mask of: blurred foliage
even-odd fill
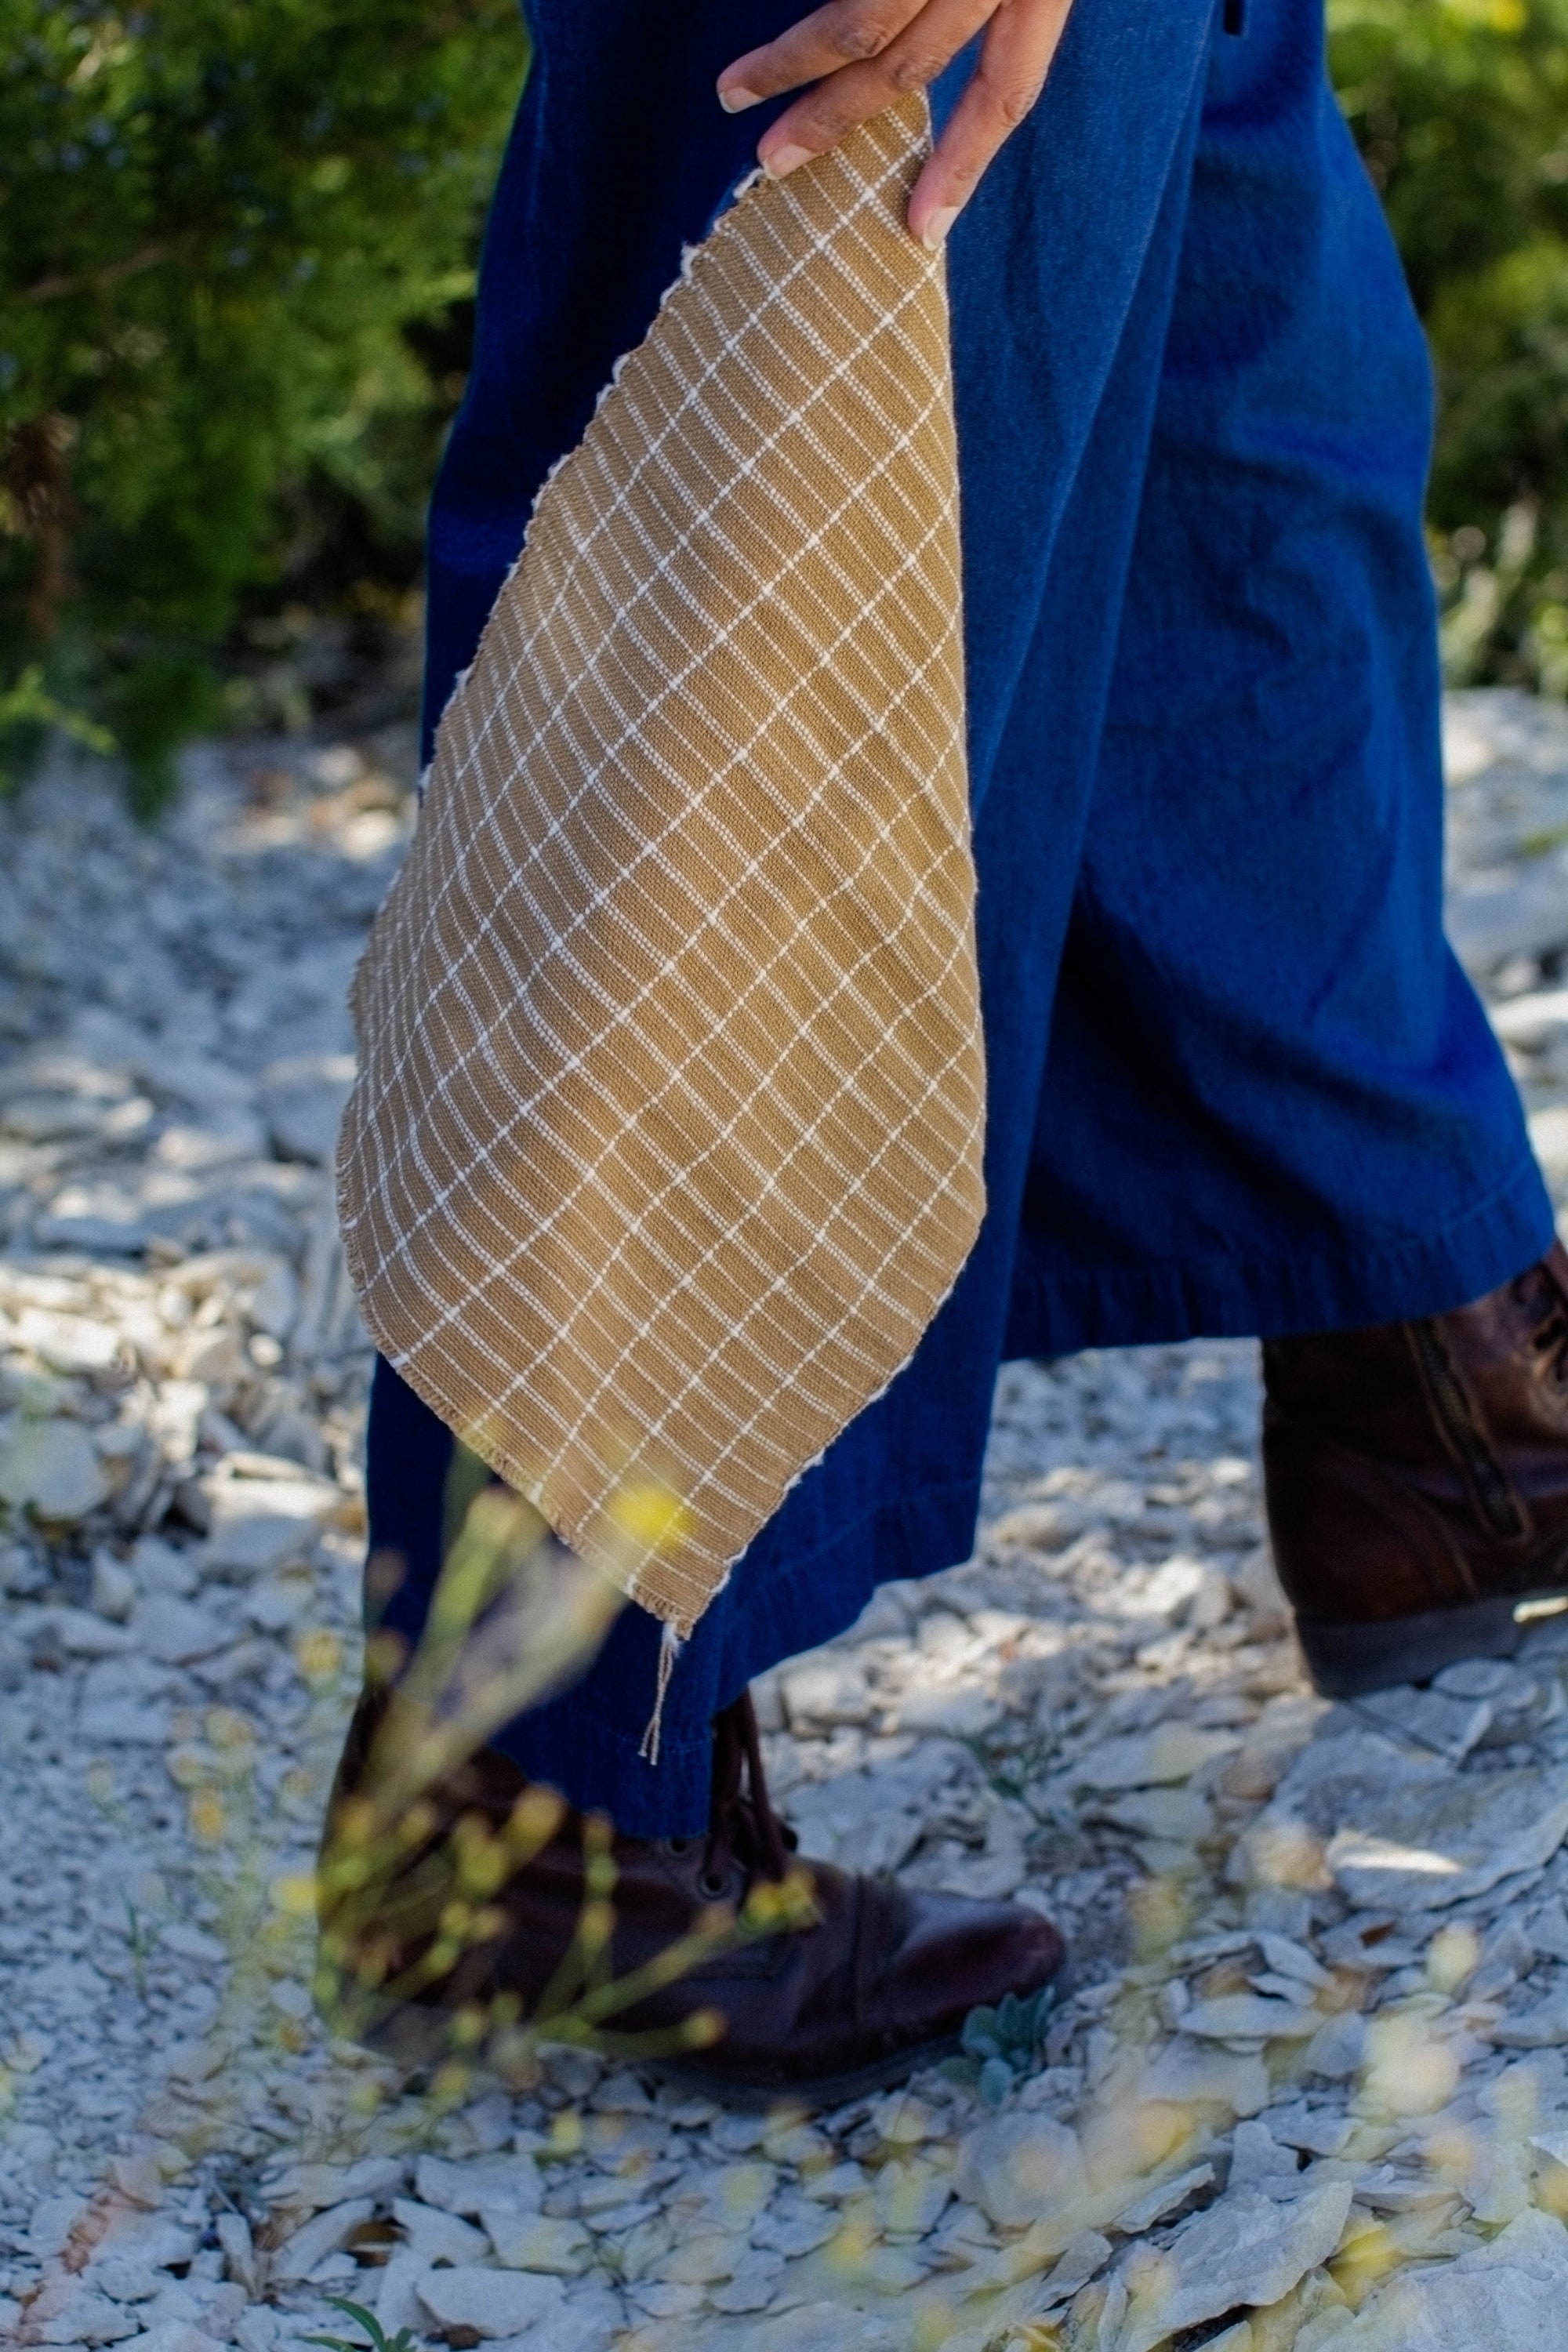
[[[1329,0],[1331,69],[1345,110],[1394,226],[1436,357],[1440,422],[1429,506],[1448,672],[1457,682],[1518,681],[1568,694],[1568,0]]]
[[[478,231],[527,59],[515,0],[0,0],[0,784],[65,716],[80,740],[121,743],[150,807],[166,787],[172,745],[213,722],[300,725],[368,678],[411,615],[427,486],[465,370]],[[1568,694],[1568,0],[1329,0],[1332,70],[1358,142],[1387,205],[1436,358],[1442,407],[1430,514],[1451,675],[1462,679],[1521,679]]]
[[[423,509],[441,434],[461,387],[478,228],[527,60],[514,0],[0,0],[0,768],[16,765],[47,703],[113,730],[154,800],[178,736],[217,717],[300,719],[304,709],[267,708],[267,677],[313,611],[372,639],[395,621],[417,573]]]

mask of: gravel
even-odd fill
[[[1169,2340],[1241,2352],[1556,2342],[1568,2255],[1568,1622],[1543,1621],[1514,1664],[1452,1668],[1429,1690],[1331,1706],[1306,1687],[1267,1553],[1258,1483],[1256,1350],[1211,1342],[1007,1367],[999,1381],[980,1549],[963,1568],[881,1592],[851,1633],[758,1686],[773,1785],[809,1852],[1049,1908],[1072,1937],[1077,1975],[1050,2014],[989,2021],[967,2061],[828,2116],[740,2116],[577,2050],[551,2051],[532,2087],[403,2076],[322,2035],[310,2007],[309,1870],[325,1788],[356,1682],[367,1346],[344,1281],[326,1161],[350,1067],[345,982],[411,825],[411,745],[396,730],[356,742],[199,750],[174,817],[139,834],[97,772],[60,768],[0,814],[0,2334],[30,2344],[283,2352],[349,2325],[329,2297],[373,2306],[388,2335],[539,2352],[1148,2352]],[[1454,933],[1495,1010],[1550,1175],[1568,1196],[1568,718],[1520,695],[1469,693],[1450,704]]]

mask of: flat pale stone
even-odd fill
[[[354,1058],[349,1054],[296,1055],[270,1065],[260,1077],[260,1103],[274,1146],[284,1158],[328,1167],[333,1160],[344,1106],[354,1076]]]
[[[30,1508],[40,1520],[71,1526],[88,1517],[110,1494],[110,1482],[88,1430],[81,1423],[62,1418],[37,1420],[17,1415],[0,1426],[0,1500],[16,1509]]]
[[[1208,1801],[1197,1791],[1184,1786],[1163,1786],[1134,1790],[1096,1809],[1105,1819],[1140,1836],[1158,1838],[1186,1844],[1199,1843],[1214,1832],[1214,1814]]]
[[[101,1182],[90,1184],[69,1183],[56,1193],[47,1212],[35,1221],[35,1235],[41,1246],[134,1255],[145,1248],[149,1235],[137,1198],[121,1185]]]
[[[150,1656],[164,1664],[183,1664],[215,1653],[230,1639],[229,1630],[214,1612],[169,1593],[151,1593],[138,1601],[130,1619],[131,1632],[138,1645]]]
[[[954,2185],[959,2195],[979,2207],[999,2227],[1026,2227],[1079,2203],[1089,2193],[1084,2160],[1077,2136],[1069,2127],[1043,2116],[1017,2114],[1000,2116],[972,2130],[962,2143]]]
[[[653,2318],[683,2318],[700,2311],[707,2301],[703,2287],[660,2280],[639,2281],[629,2290],[628,2299],[638,2308]]]
[[[777,1681],[791,1724],[856,1725],[866,1723],[871,1714],[871,1697],[864,1668],[847,1657],[810,1658],[782,1669]]]
[[[1568,2232],[1558,2220],[1532,2209],[1520,2215],[1489,2243],[1440,2267],[1395,2275],[1353,2319],[1323,2339],[1332,2352],[1561,2352],[1565,2339],[1564,2299],[1568,2294]]]
[[[94,2290],[119,2303],[133,2305],[153,2300],[165,2283],[162,2274],[149,2264],[111,2253],[90,2262],[87,2278]]]
[[[1559,1992],[1520,2011],[1503,2016],[1489,2031],[1489,2038],[1500,2047],[1522,2049],[1559,2048],[1568,2042],[1568,1994]]]
[[[1183,2031],[1201,2038],[1217,2040],[1305,2041],[1316,2033],[1323,2021],[1318,2010],[1259,1993],[1223,1994],[1194,2002],[1180,2019]]]
[[[1104,1741],[1068,1765],[1066,1776],[1070,1785],[1109,1792],[1154,1788],[1186,1781],[1207,1762],[1233,1752],[1241,1744],[1235,1734],[1172,1722],[1150,1733]]]
[[[322,1528],[343,1515],[346,1497],[330,1483],[299,1474],[294,1465],[279,1464],[278,1475],[251,1476],[218,1470],[201,1482],[211,1515],[205,1563],[212,1574],[242,1581],[275,1571],[310,1545]]]
[[[478,2220],[482,2214],[531,2214],[538,2211],[543,2186],[532,2157],[525,2155],[493,2155],[459,2163],[425,2153],[416,2159],[415,2189],[420,2202]]]
[[[268,1137],[258,1119],[238,1108],[197,1122],[175,1122],[165,1128],[154,1145],[151,1156],[153,1165],[182,1174],[204,1174],[264,1157],[267,1150]]]
[[[1315,1841],[1323,1871],[1357,1906],[1402,1915],[1436,1909],[1484,1894],[1510,1875],[1543,1865],[1568,1834],[1568,1768],[1531,1766],[1491,1773],[1460,1773],[1427,1753],[1415,1754],[1375,1732],[1354,1730],[1309,1743],[1279,1784],[1274,1800],[1237,1844],[1254,1878],[1267,1884],[1280,1867],[1300,1868]]]
[[[373,2308],[384,2333],[391,2338],[405,2327],[418,2336],[426,2331],[428,2319],[417,2291],[432,2267],[405,2247],[395,2248],[379,2272],[371,2273],[361,2299]]]
[[[1366,2018],[1352,2010],[1330,2016],[1309,2042],[1301,2062],[1304,2073],[1331,2081],[1345,2081],[1356,2074],[1363,2060],[1367,2040]]]
[[[1270,1969],[1311,1989],[1325,1988],[1333,1981],[1331,1975],[1304,1947],[1287,1937],[1265,1929],[1258,1934],[1257,1941]]]
[[[731,2231],[709,2229],[681,2234],[658,2266],[658,2276],[666,2282],[682,2284],[706,2284],[731,2277],[746,2250],[745,2240]]]
[[[752,2250],[742,2256],[731,2278],[710,2288],[707,2300],[713,2309],[730,2315],[764,2311],[774,2296],[775,2284],[784,2265],[782,2258],[773,2253]]]
[[[1321,2157],[1340,2155],[1352,2129],[1351,2118],[1338,2110],[1309,2108],[1304,2102],[1297,2102],[1288,2106],[1270,2110],[1266,2119],[1272,2137],[1279,2144]]]
[[[972,1685],[925,1685],[905,1692],[897,1704],[896,1720],[899,1730],[962,1738],[979,1737],[997,1724],[1004,1709],[995,1696]]]
[[[1206,2161],[1157,2186],[1116,2214],[1113,2225],[1122,2235],[1134,2236],[1147,2231],[1205,2188],[1213,2186],[1215,2178],[1213,2167]]]
[[[888,2161],[879,2169],[874,2180],[873,2207],[883,2231],[900,2237],[923,2237],[935,2227],[954,2191],[952,2173],[926,2159],[915,2158]]]
[[[160,2269],[190,2263],[196,2252],[200,2233],[163,2214],[121,2209],[112,2216],[101,2243],[104,2249],[123,2260]]]
[[[164,1926],[157,1937],[161,1946],[183,1958],[209,1965],[224,1964],[229,1958],[228,1948],[221,1939],[185,1921],[174,1920]],[[344,2202],[341,2198],[332,2201]]]
[[[1290,2202],[1300,2188],[1300,2168],[1295,2149],[1276,2140],[1265,2120],[1247,2120],[1238,2123],[1233,2140],[1227,2186],[1231,2190],[1254,2188]]]
[[[383,2198],[401,2187],[407,2172],[406,2160],[395,2157],[367,2157],[353,2163],[340,2164],[302,2162],[292,2164],[275,2175],[269,2175],[265,2185],[268,2197],[273,2205],[314,2211],[360,2197]]]
[[[840,2303],[825,2301],[799,2306],[768,2320],[744,2323],[747,2352],[902,2352],[908,2335],[881,2315],[849,2309]]]
[[[1433,1688],[1446,1695],[1470,1700],[1483,1699],[1509,1713],[1539,1701],[1542,1695],[1535,1679],[1512,1662],[1501,1659],[1481,1657],[1458,1660],[1439,1671],[1433,1678]]]
[[[1549,1181],[1560,1181],[1568,1177],[1568,1107],[1558,1106],[1537,1112],[1527,1121],[1531,1147]]]
[[[758,2216],[768,2208],[777,2185],[778,2176],[774,2166],[763,2161],[751,2159],[723,2164],[703,2178],[702,2182],[706,2208],[720,2226],[745,2233]]]
[[[121,1334],[112,1326],[89,1318],[27,1307],[16,1319],[16,1339],[51,1370],[68,1375],[105,1370],[115,1365],[123,1349]]]
[[[1514,2144],[1503,2139],[1489,2139],[1480,2145],[1460,2180],[1461,2191],[1478,2223],[1495,2228],[1516,2220],[1531,2202],[1523,2155]]]
[[[912,1853],[924,1832],[925,1820],[918,1811],[890,1807],[876,1777],[855,1772],[791,1790],[784,1809],[799,1835],[802,1853],[826,1861],[842,1861],[851,1869],[873,1873],[895,1870]]]
[[[100,1617],[95,1612],[61,1604],[41,1610],[32,1623],[31,1636],[36,1643],[55,1643],[70,1658],[97,1661],[123,1658],[135,1648],[131,1631]]]
[[[1568,2207],[1568,2130],[1556,2128],[1531,2137],[1530,2146],[1537,2159],[1537,2169],[1554,2209],[1560,2212]]]
[[[353,2232],[374,2216],[374,2200],[363,2197],[318,2212],[287,2238],[273,2256],[274,2275],[285,2283],[303,2280],[328,2255],[342,2251]]]
[[[1064,1549],[1089,1527],[1098,1523],[1100,1515],[1078,1497],[1061,1496],[1051,1499],[1020,1505],[986,1525],[983,1530],[986,1543],[996,1546],[1055,1551]]]
[[[1269,2095],[1268,2076],[1260,2058],[1205,2047],[1180,2037],[1155,2059],[1140,2084],[1140,2096],[1146,2101],[1199,2107],[1219,2107],[1239,2116],[1257,2115],[1267,2105]]]
[[[760,2218],[752,2229],[752,2244],[779,2252],[785,2259],[795,2259],[812,2253],[837,2235],[839,2226],[837,2216],[802,2198],[784,2200],[782,2207]]]
[[[610,2289],[593,2289],[582,2296],[571,2298],[563,2308],[533,2325],[517,2337],[498,2339],[496,2352],[603,2352],[622,2339],[626,2316],[619,2299]]]
[[[1069,2299],[1100,2273],[1112,2253],[1111,2242],[1097,2231],[1085,2230],[1071,2241],[1046,2279],[1039,2307],[1047,2309]]]
[[[1487,1698],[1468,1698],[1436,1690],[1397,1687],[1370,1695],[1357,1702],[1359,1707],[1400,1737],[1414,1739],[1458,1762],[1484,1738],[1493,1720],[1493,1707]]]
[[[593,2240],[577,2221],[488,2207],[480,2215],[497,2260],[503,2267],[572,2277],[586,2270],[593,2256]]]
[[[171,2318],[157,2324],[132,2340],[137,2352],[223,2352],[219,2340],[189,2321]]]
[[[394,2199],[391,2217],[402,2231],[407,2251],[423,2263],[445,2263],[454,2265],[484,2261],[489,2244],[485,2232],[451,2212],[400,2197]]]
[[[1472,972],[1484,972],[1515,955],[1542,956],[1568,940],[1568,878],[1560,856],[1531,861],[1521,870],[1493,869],[1476,877],[1462,877],[1450,886],[1446,901],[1445,927],[1460,959]]]
[[[184,1599],[197,1589],[200,1580],[195,1554],[190,1549],[181,1549],[157,1537],[144,1536],[138,1540],[131,1554],[131,1565],[139,1589],[144,1592],[171,1592]]]
[[[1150,2352],[1170,2336],[1242,2305],[1266,2306],[1280,2300],[1309,2272],[1326,2261],[1337,2247],[1352,2194],[1347,2181],[1329,2181],[1307,2188],[1294,2204],[1285,2205],[1252,2190],[1225,2197],[1189,2224],[1153,2261],[1144,2281],[1136,2287],[1117,2352]]]
[[[69,2290],[57,2308],[47,2308],[47,2288],[29,2313],[31,2340],[48,2346],[83,2345],[100,2347],[137,2335],[140,2324],[134,2315],[103,2294],[72,2280]]]
[[[468,2266],[428,2271],[416,2286],[419,2300],[441,2329],[469,2328],[485,2339],[514,2336],[552,2316],[564,2305],[565,2292],[560,2279],[534,2273]]]
[[[1493,1028],[1502,1040],[1529,1051],[1539,1051],[1568,1027],[1568,988],[1531,991],[1490,1009]]]
[[[103,1105],[66,1092],[43,1092],[13,1094],[0,1110],[0,1133],[33,1144],[96,1139],[101,1133],[105,1114]]]
[[[121,1623],[128,1621],[139,1594],[135,1578],[128,1568],[105,1548],[100,1547],[93,1556],[89,1600],[92,1610],[111,1622]]]

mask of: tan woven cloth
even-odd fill
[[[906,1362],[966,1258],[981,1220],[984,1097],[964,753],[957,488],[945,277],[905,229],[903,205],[930,137],[924,100],[909,100],[782,184],[752,184],[702,244],[537,504],[523,549],[446,715],[413,847],[374,928],[353,992],[362,1059],[340,1146],[340,1198],[348,1263],[371,1333],[413,1389],[574,1547],[683,1635],[794,1482]]]

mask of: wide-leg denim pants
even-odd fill
[[[1552,1223],[1515,1094],[1478,1002],[1442,938],[1438,676],[1421,513],[1432,412],[1426,356],[1390,237],[1325,79],[1321,0],[1245,1],[1137,0],[1079,0],[1043,100],[989,174],[951,239],[982,971],[990,1075],[988,1220],[968,1267],[909,1368],[805,1477],[735,1570],[674,1669],[657,1767],[637,1754],[653,1700],[659,1627],[628,1607],[582,1682],[499,1736],[524,1769],[637,1835],[689,1833],[706,1821],[710,1717],[757,1672],[850,1624],[879,1580],[929,1573],[968,1555],[994,1374],[1004,1358],[1189,1337],[1344,1328],[1442,1310],[1485,1293],[1542,1254]],[[802,13],[803,0],[529,0],[535,57],[486,236],[474,375],[443,467],[431,520],[428,714],[437,718],[518,549],[536,490],[748,163],[764,115],[727,118],[711,95],[718,68]],[[449,1435],[384,1364],[374,1385],[368,1454],[373,1546],[404,1566],[388,1622],[416,1634],[438,1566]],[[966,70],[963,59],[932,94],[940,119]]]

